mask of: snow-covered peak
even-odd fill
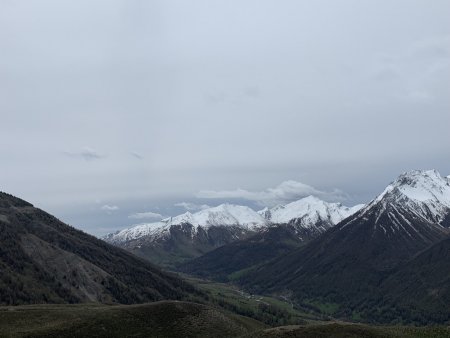
[[[283,206],[281,205],[275,207],[271,209],[262,209],[259,213],[265,216],[267,220],[273,223],[287,223],[293,220],[301,220],[301,224],[307,227],[313,226],[320,221],[327,222],[333,225],[338,223],[351,215],[363,207],[363,205],[358,205],[351,208],[346,207],[339,203],[329,203],[311,195],[302,199],[290,203]]]
[[[371,204],[371,205],[379,202],[383,200],[396,201],[402,201],[407,200],[430,205],[437,205],[439,204],[450,208],[450,184],[448,178],[443,177],[435,170],[413,170],[402,174],[381,193]]]
[[[247,206],[243,206],[228,204],[223,204],[216,207],[205,209],[193,214],[188,212],[179,216],[168,218],[162,221],[169,225],[188,223],[195,227],[202,226],[200,227],[221,226],[241,226],[247,228],[252,228],[263,225],[266,223],[265,219],[259,214]]]
[[[395,231],[406,226],[411,227],[410,231],[415,231],[412,225],[416,222],[423,222],[433,225],[437,224],[445,227],[444,222],[450,212],[450,182],[446,177],[442,177],[436,170],[413,170],[401,174],[395,181],[388,185],[382,193],[368,204],[359,216],[365,218],[370,217],[371,215],[375,217],[375,230],[379,224],[385,231]]]
[[[169,234],[171,226],[189,224],[193,226],[193,233],[197,232],[199,227],[206,229],[213,226],[236,226],[248,230],[255,230],[259,227],[263,226],[267,224],[267,220],[249,207],[229,204],[223,204],[216,207],[205,209],[195,213],[188,212],[174,217],[170,217],[154,223],[139,224],[132,227],[104,237],[108,242],[123,242],[145,237],[161,238]]]
[[[160,221],[160,222],[139,224],[134,226],[130,228],[124,229],[115,233],[108,234],[102,238],[111,243],[119,243],[126,242],[132,240],[149,236],[159,237],[163,237],[169,233],[170,228],[164,221]]]

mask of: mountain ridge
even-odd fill
[[[415,255],[447,237],[449,233],[448,224],[450,209],[444,204],[437,204],[436,200],[446,202],[450,195],[450,183],[435,171],[410,171],[401,175],[368,205],[312,241],[301,247],[252,271],[252,274],[242,276],[240,283],[256,293],[273,293],[287,295],[296,302],[308,302],[312,300],[339,304],[338,314],[348,317],[352,316],[350,309],[354,308],[368,295],[375,292],[378,285],[402,264],[408,261]]]
[[[171,268],[187,260],[195,258],[224,245],[240,240],[244,240],[277,225],[273,223],[268,215],[261,212],[257,212],[248,207],[229,204],[223,204],[216,207],[205,209],[193,214],[188,212],[174,217],[167,218],[159,222],[143,224],[128,228],[113,234],[106,235],[103,239],[108,242],[128,250],[142,257]],[[290,235],[299,237],[300,242],[316,236],[332,226],[339,220],[348,215],[352,209],[336,203],[329,203],[321,201],[314,197],[310,196],[282,207],[294,218],[288,220],[285,215],[286,224],[291,230]]]
[[[104,236],[103,239],[113,243],[118,243],[126,241],[133,240],[146,236],[153,236],[157,239],[165,236],[170,233],[170,227],[175,225],[189,224],[193,226],[193,231],[197,232],[199,228],[207,229],[216,226],[238,226],[251,231],[256,229],[256,227],[265,225],[265,220],[258,214],[249,207],[229,204],[221,204],[221,205],[196,212],[197,213],[186,212],[178,216],[166,218],[158,222],[141,224]]]

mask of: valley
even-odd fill
[[[315,198],[309,197],[287,205],[263,210],[257,213],[265,216],[266,224],[262,223],[253,229],[254,233],[244,238],[238,238],[203,254],[172,266],[172,270],[189,274],[223,283],[231,283],[250,293],[274,296],[287,301],[300,311],[306,309],[318,316],[329,316],[343,320],[384,324],[397,323],[422,325],[446,323],[450,318],[450,312],[445,305],[448,299],[450,262],[448,258],[448,248],[450,204],[450,187],[448,179],[434,170],[422,171],[405,172],[387,186],[385,190],[366,205],[349,208],[326,203]],[[285,223],[271,223],[271,217],[278,214],[284,216],[276,216]],[[143,240],[152,245],[148,237],[144,236]],[[348,212],[343,217],[341,210]]]
[[[0,336],[11,337],[55,337],[95,335],[100,337],[129,336],[171,336],[213,337],[220,332],[222,337],[327,337],[445,337],[450,323],[450,229],[450,180],[433,170],[421,171],[404,172],[367,205],[350,208],[308,197],[292,203],[256,212],[247,207],[229,204],[171,218],[155,224],[142,224],[105,237],[110,244],[75,229],[29,203],[6,193],[0,194],[0,305]],[[136,245],[149,248],[142,257],[135,256]],[[164,270],[156,265],[165,256]],[[180,260],[170,260],[175,251]],[[273,223],[274,218],[285,223]]]

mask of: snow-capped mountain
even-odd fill
[[[176,264],[190,258],[196,257],[225,244],[248,237],[256,233],[259,228],[266,226],[267,222],[263,217],[249,207],[229,204],[223,204],[216,207],[210,208],[194,213],[187,212],[178,216],[167,218],[159,222],[147,224],[141,224],[103,237],[106,241],[126,249],[153,262],[163,265],[172,267]]]
[[[374,229],[380,228],[385,232],[405,231],[411,235],[418,232],[416,224],[429,224],[431,228],[437,231],[441,231],[443,227],[450,227],[450,183],[447,177],[443,177],[435,170],[413,170],[402,174],[393,182],[386,187],[384,191],[367,205],[358,215],[360,217],[375,217],[374,222]]]
[[[364,205],[357,205],[351,208],[343,206],[339,203],[329,203],[312,196],[307,197],[285,205],[279,205],[271,209],[266,208],[257,212],[246,206],[228,204],[224,204],[194,213],[187,212],[177,216],[164,219],[158,222],[140,224],[104,237],[108,242],[115,243],[121,243],[138,239],[144,237],[150,237],[154,239],[158,239],[169,235],[172,226],[187,224],[192,225],[191,238],[201,229],[206,230],[212,227],[238,227],[250,231],[255,231],[274,224],[286,224],[291,222],[295,222],[297,226],[309,228],[324,224],[328,227],[336,224],[361,209]]]
[[[364,205],[360,204],[350,208],[338,203],[328,203],[313,196],[309,196],[285,205],[279,205],[270,209],[266,208],[257,212],[273,224],[286,224],[291,222],[295,222],[299,226],[306,228],[314,227],[318,224],[325,224],[331,226],[336,224],[353,214],[363,207]]]
[[[298,240],[303,241],[317,236],[361,207],[348,208],[336,203],[327,203],[311,196],[299,201],[269,209],[257,212],[248,207],[229,204],[224,204],[194,213],[187,212],[181,215],[164,219],[158,222],[146,224],[140,224],[106,236],[103,239],[111,243],[122,247],[151,260],[157,255],[159,264],[166,264],[186,258],[192,258],[223,245],[246,238],[259,232],[272,228],[278,224],[289,225],[292,236],[296,236]],[[171,257],[167,257],[168,252]]]
[[[241,276],[241,281],[246,288],[253,288],[258,292],[289,293],[294,301],[317,299],[324,299],[341,304],[344,309],[353,309],[362,304],[366,304],[367,296],[377,291],[381,282],[421,252],[447,238],[450,233],[450,184],[447,178],[441,176],[436,170],[414,170],[402,174],[365,207],[336,225],[316,239],[292,251],[287,255],[271,260],[250,274]],[[435,291],[428,288],[428,284],[419,283],[427,288],[426,292],[430,294]]]
[[[268,222],[259,214],[249,207],[229,204],[223,204],[216,207],[210,208],[194,213],[187,212],[178,216],[166,218],[161,221],[147,224],[140,224],[113,234],[108,235],[104,238],[111,243],[120,243],[138,239],[144,237],[151,237],[155,239],[161,238],[170,234],[170,230],[172,226],[187,224],[191,225],[191,238],[200,230],[198,229],[207,230],[212,227],[238,227],[244,230],[253,231],[260,227],[265,226]]]

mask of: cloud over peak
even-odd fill
[[[119,210],[119,207],[115,205],[110,205],[106,204],[104,205],[100,208],[100,209],[107,212],[110,212]]]
[[[174,206],[179,207],[181,207],[188,211],[195,211],[204,210],[212,207],[206,204],[197,204],[189,202],[181,202],[179,203],[174,204]]]
[[[269,188],[262,191],[251,191],[239,188],[234,190],[224,190],[220,191],[208,190],[203,190],[197,193],[195,197],[210,199],[242,199],[252,201],[264,206],[272,206],[278,204],[287,203],[311,195],[327,200],[340,201],[345,199],[346,195],[341,191],[337,189],[330,191],[322,191],[304,183],[292,180],[288,180],[283,182],[274,188]]]
[[[128,216],[128,218],[133,219],[162,219],[163,217],[161,214],[150,211],[146,211],[148,212],[141,212],[132,214]]]

